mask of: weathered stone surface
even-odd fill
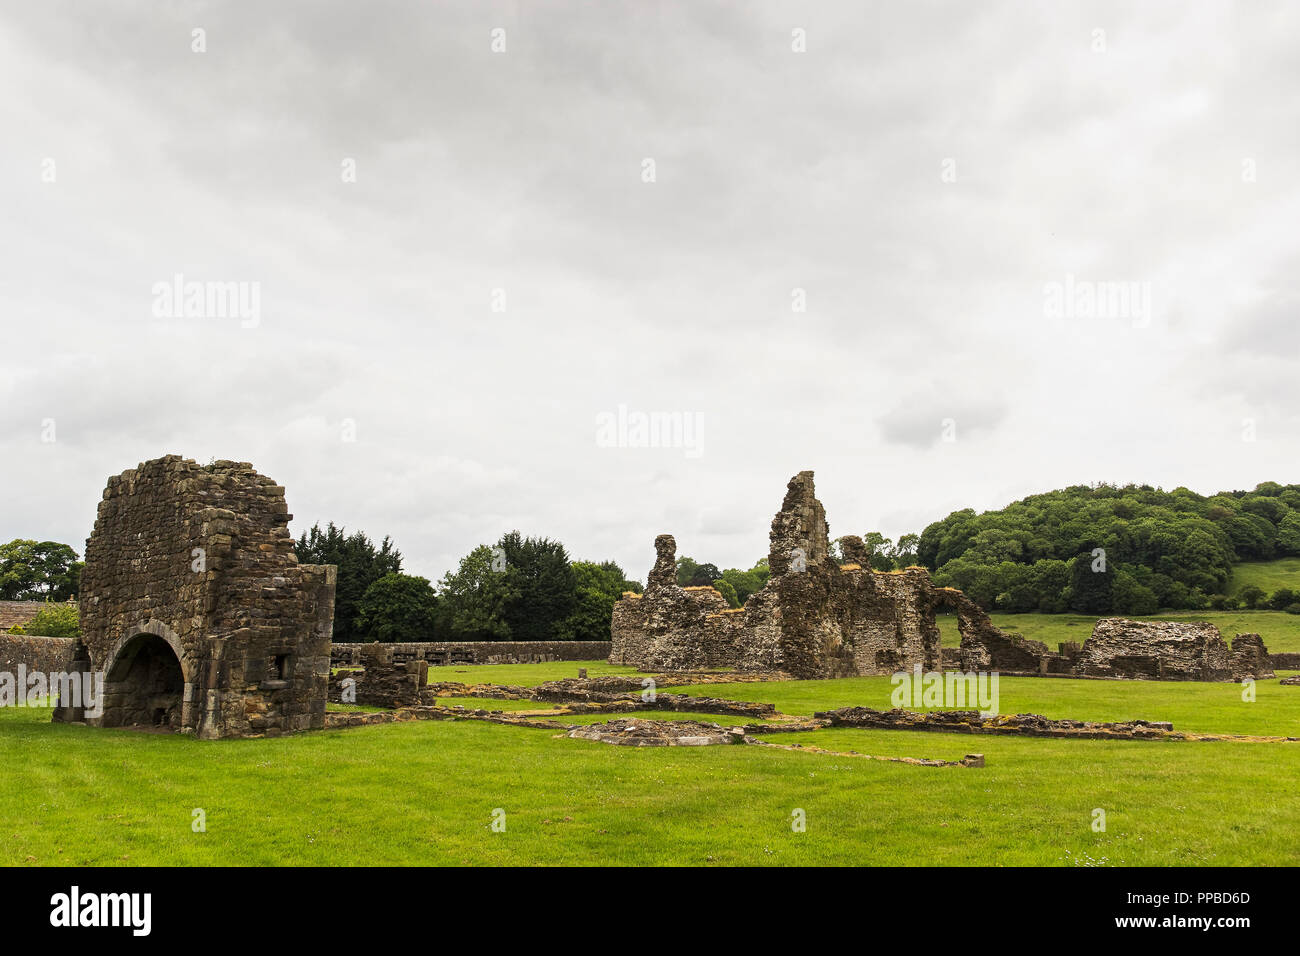
[[[81,637],[74,650],[74,667],[105,674],[105,708],[99,717],[70,706],[55,709],[55,720],[84,720],[94,726],[154,725],[195,733],[204,738],[279,734],[324,726],[336,569],[297,564],[283,488],[242,462],[219,461],[203,466],[177,456],[165,456],[109,479],[87,547],[80,594]]]
[[[663,671],[718,667],[752,670],[782,670],[799,679],[891,673],[920,664],[926,671],[941,669],[942,657],[934,610],[947,594],[934,588],[925,568],[914,567],[894,572],[872,572],[864,543],[852,535],[841,540],[846,562],[841,566],[830,558],[829,530],[824,509],[815,496],[813,473],[805,470],[790,480],[781,509],[771,522],[769,564],[772,574],[765,587],[750,597],[742,608],[730,609],[715,589],[679,588],[670,570],[675,567],[675,543],[669,534],[656,538],[656,565],[644,596],[625,594],[614,608],[610,662]],[[965,602],[963,622],[978,621],[997,632],[974,604]]]
[[[565,735],[571,738],[592,740],[621,746],[700,746],[722,744],[746,744],[756,742],[744,733],[743,728],[725,728],[720,725],[687,720],[672,720],[660,721],[640,719],[617,719],[604,723],[575,727]]]
[[[1229,663],[1230,671],[1234,680],[1241,680],[1245,678],[1264,679],[1275,677],[1268,652],[1259,634],[1255,633],[1237,634],[1232,642]]]
[[[388,645],[361,645],[370,652],[361,656],[362,668],[340,670],[330,674],[328,696],[331,702],[396,708],[432,704],[434,695],[428,684],[429,665],[421,660],[394,662]]]
[[[1052,669],[1048,662],[1054,657],[1042,642],[1027,640],[1019,635],[1005,632],[994,626],[986,612],[960,591],[952,588],[938,588],[931,592],[934,608],[948,607],[954,610],[958,618],[959,630],[962,636],[959,654],[961,669],[965,671],[1011,673],[1049,673]]]
[[[1118,677],[1138,679],[1202,681],[1238,681],[1246,677],[1261,678],[1273,676],[1266,649],[1257,634],[1239,635],[1231,650],[1215,626],[1207,622],[1132,621],[1120,618],[1107,618],[1098,621],[1091,636],[1084,644],[1075,665],[1075,672],[1085,676]]]
[[[75,639],[0,634],[0,672],[16,673],[20,666],[25,667],[29,673],[37,671],[47,674],[53,674],[70,671],[75,643]]]
[[[432,642],[358,643],[333,644],[331,650],[331,666],[336,667],[360,664],[365,648],[379,646],[389,649],[393,663],[402,663],[413,660],[423,660],[433,666],[444,666],[467,664],[538,663],[554,661],[596,660],[609,657],[611,646],[609,641],[558,641],[523,642],[515,641],[489,641],[485,642]]]
[[[1041,715],[998,715],[986,717],[974,711],[944,711],[916,712],[898,709],[880,711],[865,707],[847,707],[835,710],[815,713],[815,717],[831,726],[899,730],[912,730],[953,733],[1088,738],[1160,739],[1165,738],[1182,739],[1183,735],[1175,733],[1171,723],[1140,720],[1120,722],[1097,722],[1049,719]]]

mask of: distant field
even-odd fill
[[[1278,611],[1196,611],[1134,618],[1140,620],[1206,621],[1214,624],[1229,642],[1238,633],[1259,633],[1271,652],[1300,652],[1300,616]],[[1084,642],[1090,635],[1097,617],[1072,614],[995,614],[990,615],[995,625],[1002,629],[1045,644],[1052,650],[1056,650],[1058,644],[1067,641]],[[960,641],[955,614],[938,615],[943,645],[947,647],[957,647]]]
[[[1246,587],[1254,584],[1270,595],[1280,588],[1286,587],[1300,592],[1300,557],[1291,557],[1264,562],[1243,563],[1235,567],[1227,585],[1226,593],[1233,597]]]

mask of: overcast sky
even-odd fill
[[[767,552],[767,528],[793,473],[812,468],[833,534],[914,531],[962,506],[984,510],[1064,484],[1134,481],[1210,492],[1300,479],[1300,248],[1300,6],[1286,3],[625,3],[0,3],[0,538],[62,539],[82,551],[106,477],[162,454],[245,460],[286,486],[295,535],[317,519],[395,539],[409,572],[437,579],[471,548],[513,528],[562,540],[575,558],[613,559],[644,580],[657,532],[675,533],[681,554],[743,568]],[[251,308],[236,314],[170,312],[160,298],[178,274],[188,283],[241,283]],[[639,433],[607,426],[661,412],[688,426],[675,447],[638,447]],[[1091,292],[1123,289],[1132,296],[1090,305]]]

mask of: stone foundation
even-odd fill
[[[361,645],[368,652],[361,656],[362,669],[346,669],[331,673],[329,680],[328,699],[332,702],[393,708],[429,705],[433,702],[433,692],[429,687],[428,677],[429,665],[421,659],[395,662],[389,645]]]
[[[974,711],[935,711],[921,713],[897,709],[881,711],[865,707],[848,707],[814,714],[815,718],[832,727],[847,727],[892,730],[913,730],[937,732],[1098,739],[1183,739],[1185,735],[1175,734],[1171,723],[1139,720],[1123,722],[1099,722],[1049,719],[1040,715],[1001,715],[985,717]]]

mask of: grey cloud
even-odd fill
[[[1287,92],[1299,14],[1287,4],[1259,4],[1243,17],[1229,4],[906,4],[291,3],[98,6],[0,3],[0,120],[10,138],[0,158],[0,457],[14,462],[0,506],[0,534],[84,539],[105,476],[163,452],[247,459],[287,486],[296,524],[330,519],[396,538],[413,572],[436,578],[473,546],[513,527],[562,538],[576,557],[613,558],[638,577],[649,567],[653,534],[672,530],[699,560],[744,567],[765,549],[766,527],[791,473],[814,467],[836,529],[882,527],[891,537],[958,507],[1108,474],[1192,487],[1248,486],[1294,467],[1294,332],[1284,299],[1246,308],[1294,270],[1300,106]],[[1045,322],[1040,289],[1067,274],[1101,280],[1149,279],[1179,318],[1139,334],[1113,324]],[[148,286],[178,271],[199,279],[261,281],[266,315],[257,331],[170,327],[148,320]],[[703,455],[595,446],[594,415],[623,403],[636,410],[700,411],[706,422]],[[1266,435],[1245,455],[1230,426],[1254,410]],[[935,465],[943,418],[955,419],[958,439]],[[507,29],[509,53],[489,53],[489,29]],[[191,27],[208,29],[208,53],[189,52]],[[43,417],[58,419],[59,443],[38,441]],[[808,53],[790,52],[791,28],[808,30]],[[44,157],[58,159],[58,183],[39,181]],[[659,181],[640,183],[642,158],[656,158]],[[358,182],[340,182],[342,158],[357,158]],[[1095,26],[1107,28],[1107,53],[1088,49]],[[341,419],[357,421],[358,441],[340,442]],[[1240,180],[1245,157],[1258,161],[1258,182]],[[494,314],[489,294],[506,289],[510,308]],[[807,313],[791,311],[794,287],[807,291]],[[943,159],[956,159],[957,181],[940,181]]]

